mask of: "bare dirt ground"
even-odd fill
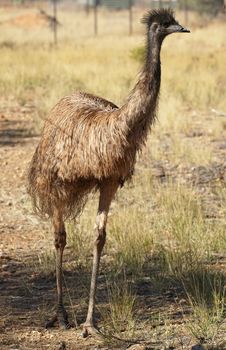
[[[30,262],[35,259],[47,243],[52,247],[52,239],[45,236],[45,232],[49,231],[48,223],[42,223],[31,214],[31,209],[28,205],[25,182],[25,170],[34,150],[39,138],[32,130],[32,114],[35,108],[31,105],[20,106],[14,101],[1,102],[0,119],[0,157],[1,161],[0,194],[1,213],[0,220],[0,281],[0,341],[2,350],[13,349],[75,349],[106,349],[110,348],[99,340],[90,338],[83,340],[80,335],[81,330],[73,328],[67,331],[57,329],[47,330],[43,327],[46,316],[46,310],[49,310],[49,317],[54,307],[55,295],[55,278],[52,273],[47,276],[32,269]],[[181,325],[181,313],[175,301],[175,295],[180,295],[180,290],[171,289],[161,295],[155,293],[154,289],[150,288],[148,284],[143,283],[136,287],[140,301],[141,311],[147,316],[153,308],[160,309],[166,307],[172,308],[172,318],[175,324]],[[204,168],[191,169],[187,177],[198,179],[201,184],[217,178],[221,181],[225,181],[225,169],[222,161],[225,157],[226,145],[224,140],[216,140],[216,151],[219,155],[219,165],[208,171]],[[68,272],[67,276],[68,288],[74,290],[75,308],[79,305],[79,301],[83,294],[87,296],[87,286],[81,282],[82,271],[76,271],[73,275]],[[85,320],[86,306],[84,302],[80,307],[80,312],[77,316],[79,323]],[[110,346],[116,349],[125,349],[132,345],[128,342],[121,345]],[[106,294],[100,285],[99,299],[105,301]],[[145,347],[134,347],[134,349],[158,349],[151,343]],[[225,262],[222,260],[222,270]],[[208,215],[213,215],[213,211]]]

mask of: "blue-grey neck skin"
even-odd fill
[[[152,28],[150,28],[147,33],[145,59],[144,64],[139,77],[138,81],[135,86],[128,98],[127,102],[122,108],[123,114],[125,114],[125,117],[130,128],[133,129],[139,125],[146,129],[154,121],[160,87],[161,75],[161,63],[160,58],[161,46],[164,39]]]
[[[160,58],[161,48],[164,37],[159,35],[154,31],[150,28],[150,29],[147,34],[147,40],[146,57],[145,64],[143,70],[143,74],[145,75],[146,73],[147,78],[149,81],[149,88],[150,92],[152,89],[153,98],[157,97],[159,93],[161,78],[161,60]]]
[[[163,36],[158,34],[154,29],[155,28],[150,28],[147,33],[146,53],[146,62],[145,60],[146,67],[144,67],[148,69],[148,65],[151,69],[151,65],[157,63],[159,63],[160,59],[160,54],[162,43],[164,38]]]

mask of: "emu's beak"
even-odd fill
[[[186,29],[188,28],[181,27],[181,30],[178,32],[189,33],[190,33],[190,30]]]
[[[173,25],[168,28],[171,34],[172,33],[178,33],[176,32],[181,33],[190,33],[190,30],[187,29],[178,24],[177,25]]]

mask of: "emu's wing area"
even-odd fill
[[[104,176],[108,176],[109,170],[108,164],[112,163],[112,154],[109,155],[109,147],[113,148],[117,138],[117,132],[115,126],[115,117],[113,114],[118,111],[118,107],[112,103],[104,99],[89,94],[77,93],[61,99],[58,103],[52,110],[46,121],[39,147],[40,157],[42,160],[42,167],[45,172],[54,174],[63,181],[75,181],[79,178],[100,178]]]

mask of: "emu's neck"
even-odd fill
[[[144,66],[140,74],[139,79],[134,88],[132,92],[128,98],[127,102],[122,108],[123,115],[126,119],[126,123],[129,128],[131,132],[136,132],[138,128],[143,130],[144,134],[145,134],[154,121],[155,117],[155,113],[157,105],[160,86],[161,74],[161,69],[160,54],[162,41],[157,38],[155,34],[148,32],[147,42],[146,57]]]

